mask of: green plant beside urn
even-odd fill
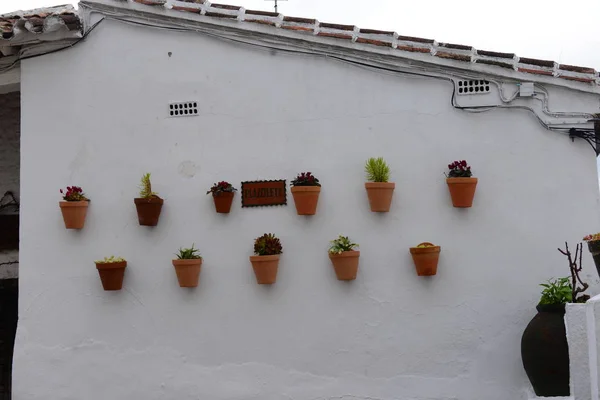
[[[578,244],[574,257],[570,252],[567,244],[565,250],[559,249],[560,252],[568,257],[571,273],[570,277],[553,279],[541,284],[542,288],[540,301],[536,307],[537,313],[527,326],[522,336],[521,343],[521,354],[523,366],[537,396],[544,397],[570,397],[570,366],[568,345],[565,324],[565,307],[567,303],[584,303],[589,299],[589,295],[581,295],[589,286],[582,282],[578,274],[582,269],[579,263],[583,249],[582,244]]]

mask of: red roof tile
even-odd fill
[[[433,44],[435,41],[432,39],[428,39],[416,37],[406,36],[398,36],[398,40],[405,41],[409,41],[413,42],[424,43]]]
[[[554,67],[555,63],[554,61],[544,60],[531,58],[519,57],[519,62],[523,64],[527,64],[550,68]]]
[[[519,67],[517,71],[521,72],[540,75],[553,76],[553,72],[549,71],[539,70],[524,68]]]
[[[47,26],[46,22],[49,20],[63,25],[67,31],[82,31],[82,24],[80,19],[75,10],[72,6],[68,5],[22,12],[17,12],[6,14],[0,16],[0,30],[2,33],[2,39],[15,40],[23,32],[30,32],[38,34],[44,34]]]
[[[361,43],[370,44],[378,46],[392,47],[392,43],[390,42],[386,42],[378,40],[369,39],[363,38],[358,38],[357,37],[356,42]]]
[[[434,55],[441,58],[458,60],[459,61],[463,61],[470,62],[471,60],[471,56],[466,55],[449,53],[445,52],[438,52]]]

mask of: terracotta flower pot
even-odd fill
[[[447,178],[447,183],[454,207],[463,208],[468,208],[472,206],[478,180],[479,179],[471,177],[469,178]]]
[[[419,245],[430,245],[430,247],[411,247],[410,250],[416,269],[418,276],[431,276],[436,275],[441,246],[433,246],[431,243],[425,242]]]
[[[143,226],[156,226],[158,223],[164,201],[162,198],[156,197],[149,198],[135,198],[134,200],[136,207],[138,215],[139,224]]]
[[[523,366],[537,396],[544,397],[566,397],[570,395],[569,351],[564,321],[565,309],[565,304],[556,304],[552,305],[537,305],[538,313],[530,322],[523,333],[521,343],[521,353]]]
[[[329,257],[332,263],[338,280],[345,281],[356,280],[359,264],[360,251],[347,251],[340,254],[333,254],[329,253]]]
[[[171,261],[175,269],[180,287],[197,287],[202,263],[202,259],[177,259]]]
[[[125,270],[127,264],[126,260],[122,262],[110,263],[96,263],[96,267],[99,273],[102,284],[105,291],[110,291],[121,290],[123,282]]]
[[[217,214],[218,213],[229,213],[230,211],[235,192],[222,192],[218,193],[214,193],[213,198]]]
[[[250,258],[257,281],[258,284],[272,284],[276,282],[279,260],[281,255],[272,255],[270,256],[250,256]]]
[[[366,182],[365,185],[367,192],[371,210],[373,212],[389,212],[391,205],[393,194],[395,187],[395,183],[389,182]]]
[[[596,268],[599,275],[600,277],[600,240],[594,240],[592,241],[588,241],[588,248],[590,252],[592,255]]]
[[[59,203],[65,225],[66,229],[82,229],[84,226],[89,203],[89,201],[60,201]]]
[[[292,186],[291,190],[298,215],[315,215],[321,188],[320,186]]]

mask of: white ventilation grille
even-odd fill
[[[484,94],[490,92],[490,82],[485,80],[459,80],[458,83],[458,95]]]
[[[170,103],[168,111],[170,117],[198,116],[198,104],[194,100],[189,102],[180,102]]]

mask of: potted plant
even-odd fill
[[[66,229],[83,229],[89,203],[89,199],[85,196],[81,187],[75,186],[68,186],[64,192],[61,188],[60,192],[63,196],[64,201],[60,201],[59,203]]]
[[[282,246],[279,239],[273,234],[269,233],[270,234],[265,233],[265,234],[255,239],[254,248],[254,256],[250,256],[250,258],[257,281],[258,284],[272,284],[276,282],[279,261],[282,250]]]
[[[449,172],[446,174],[447,178],[446,180],[450,193],[452,201],[454,207],[463,208],[468,208],[472,206],[478,180],[477,178],[472,177],[471,168],[464,159],[461,161],[455,161],[448,165]]]
[[[193,243],[192,248],[180,248],[178,254],[176,254],[177,258],[171,261],[175,269],[180,287],[197,287],[203,259],[199,253],[199,250],[195,248]]]
[[[591,234],[584,237],[583,240],[587,242],[589,252],[591,253],[598,273],[600,276],[600,233],[594,233],[596,234]]]
[[[566,250],[558,249],[561,253],[567,256],[571,272],[570,277],[554,279],[542,284],[541,298],[536,308],[538,312],[526,327],[521,340],[521,353],[523,366],[537,396],[542,397],[549,397],[570,396],[569,352],[564,321],[566,303],[585,303],[590,297],[582,294],[588,287],[588,283],[584,283],[580,280],[582,244],[577,245],[575,256],[573,258],[566,243]]]
[[[423,242],[415,247],[411,247],[410,250],[416,269],[418,276],[431,276],[436,275],[439,257],[441,251],[441,247],[428,242]]]
[[[309,172],[302,172],[295,179],[291,181],[291,190],[294,200],[298,216],[299,215],[315,215],[321,189],[321,185],[318,179]]]
[[[111,257],[106,257],[102,260],[95,261],[96,267],[99,273],[104,290],[109,291],[121,290],[126,266],[128,262],[124,259],[119,257],[109,256]]]
[[[368,181],[365,185],[367,191],[370,207],[372,212],[389,212],[396,183],[388,182],[390,175],[390,168],[383,158],[379,157],[380,158],[372,158],[368,159],[365,165],[365,169]]]
[[[356,280],[359,264],[360,251],[353,250],[358,247],[358,244],[354,243],[346,236],[339,235],[338,238],[330,242],[330,247],[328,251],[329,257],[332,263],[338,280],[345,281]]]
[[[146,173],[141,177],[140,192],[140,197],[134,199],[138,216],[139,224],[143,226],[157,226],[163,204],[164,203],[163,199],[158,196],[158,194],[152,191],[150,177],[150,173]]]
[[[206,193],[212,195],[217,213],[229,213],[230,211],[234,195],[237,190],[229,183],[225,181],[222,181],[218,183],[214,183],[210,190]]]

